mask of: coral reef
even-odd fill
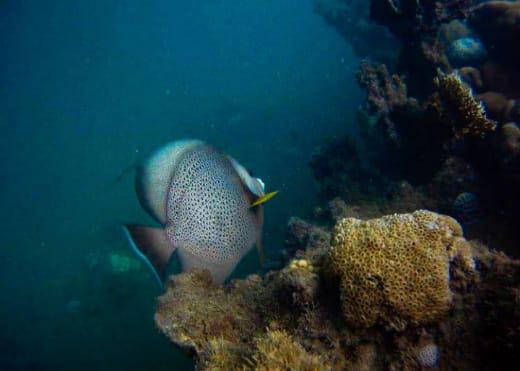
[[[158,327],[171,341],[194,357],[199,369],[228,369],[257,370],[280,369],[324,370],[337,369],[357,370],[416,369],[433,365],[443,370],[481,370],[491,369],[516,360],[519,341],[517,329],[520,323],[517,309],[519,302],[520,263],[477,243],[470,243],[458,236],[461,229],[450,218],[424,211],[413,214],[387,217],[366,222],[357,221],[360,225],[381,226],[393,219],[399,226],[424,217],[414,228],[424,222],[424,236],[416,238],[424,242],[427,236],[438,234],[437,240],[444,239],[444,256],[434,268],[429,265],[434,259],[427,254],[418,256],[414,263],[437,272],[439,265],[443,270],[444,283],[438,286],[424,287],[425,296],[434,294],[435,287],[442,293],[449,292],[448,306],[426,321],[409,321],[406,326],[394,326],[392,331],[376,324],[368,327],[353,325],[344,319],[338,279],[329,274],[330,260],[334,250],[324,244],[314,247],[303,245],[286,267],[278,271],[271,271],[263,278],[253,275],[241,280],[236,280],[223,287],[213,286],[207,272],[196,271],[171,277],[166,286],[166,292],[159,298],[155,320]],[[401,277],[408,281],[431,283],[427,277],[409,277],[402,271]],[[392,239],[391,228],[379,227],[383,239]],[[373,257],[382,266],[390,264],[385,255]],[[440,231],[450,231],[454,235],[441,237]],[[407,261],[406,267],[413,270],[411,263]],[[438,231],[433,224],[434,219],[438,224]],[[428,276],[430,272],[420,272],[424,276]],[[494,364],[485,362],[495,359]]]
[[[520,206],[520,157],[518,149],[520,113],[520,56],[514,42],[520,38],[520,1],[407,1],[370,0],[370,14],[358,13],[368,21],[374,21],[392,33],[402,44],[397,63],[387,63],[384,59],[371,58],[371,62],[362,62],[356,78],[366,94],[365,105],[357,114],[361,142],[344,138],[321,148],[318,168],[327,169],[327,173],[315,171],[325,202],[339,196],[351,209],[359,207],[366,216],[373,217],[385,214],[413,210],[399,205],[400,200],[409,205],[415,201],[417,208],[426,208],[455,216],[452,206],[456,196],[466,191],[478,194],[483,213],[481,228],[468,228],[469,235],[520,257],[517,245],[520,227],[516,214]],[[468,174],[463,167],[453,168],[451,179],[443,168],[451,158],[458,158],[470,170]],[[409,184],[414,191],[395,193],[400,184]],[[341,151],[356,152],[355,161],[346,160]],[[339,17],[333,24],[339,31],[346,20]]]
[[[344,219],[336,225],[331,253],[327,263],[327,269],[331,271],[331,275],[338,278],[340,282],[341,301],[344,315],[349,325],[369,327],[377,323],[381,323],[388,327],[402,330],[409,323],[417,324],[430,322],[447,312],[451,298],[448,281],[449,252],[462,236],[462,228],[452,218],[425,211],[417,211],[411,214],[397,214],[367,221],[351,218]]]
[[[321,225],[291,217],[282,256],[283,268],[228,283],[225,287],[214,286],[207,272],[195,271],[170,278],[156,308],[155,323],[169,339],[194,357],[199,369],[406,370],[433,368],[444,370],[483,370],[506,369],[520,361],[520,261],[506,255],[519,256],[518,244],[520,197],[520,54],[514,43],[519,39],[520,1],[485,1],[473,6],[472,1],[386,0],[357,1],[337,0],[314,0],[315,10],[351,44],[357,54],[369,57],[373,62],[362,62],[357,80],[366,93],[365,105],[357,112],[361,142],[348,135],[324,144],[313,153],[310,165],[320,186],[321,206],[316,207],[315,218]]]

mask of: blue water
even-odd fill
[[[128,249],[118,226],[121,221],[150,222],[135,198],[132,173],[114,181],[125,168],[139,162],[145,155],[167,141],[184,138],[201,138],[225,150],[266,182],[269,189],[281,189],[280,193],[266,208],[264,243],[268,259],[275,259],[283,243],[287,217],[311,215],[316,191],[308,165],[311,152],[326,138],[348,132],[361,97],[351,74],[357,63],[348,45],[313,12],[311,0],[216,1],[117,1],[113,0],[57,1],[3,0],[0,4],[0,128],[0,210],[1,216],[0,251],[0,370],[180,370],[193,368],[191,361],[171,345],[153,325],[155,298],[161,291],[140,262],[132,259],[131,270],[118,272],[111,263],[111,254],[127,257]],[[237,275],[259,271],[256,260],[249,257],[239,269]]]

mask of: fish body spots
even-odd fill
[[[167,220],[169,227],[168,236],[175,246],[188,252],[207,262],[219,264],[232,260],[238,260],[245,254],[255,241],[260,231],[261,226],[255,214],[249,210],[249,198],[239,177],[228,158],[208,145],[200,145],[192,148],[184,153],[172,175],[167,200]]]

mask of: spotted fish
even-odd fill
[[[134,250],[152,269],[160,281],[164,280],[172,255],[176,251],[184,272],[195,268],[207,269],[212,274],[214,282],[220,284],[229,276],[241,259],[255,243],[261,252],[261,237],[263,221],[263,204],[254,204],[265,200],[264,185],[260,179],[252,177],[246,169],[235,160],[202,141],[193,140],[171,142],[157,151],[142,165],[138,168],[136,178],[136,190],[141,206],[162,226],[158,228],[130,224],[124,226],[124,230]]]

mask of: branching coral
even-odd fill
[[[466,136],[475,137],[483,137],[488,133],[495,130],[496,126],[495,122],[487,118],[484,108],[481,103],[475,99],[469,87],[463,83],[460,77],[457,73],[452,73],[446,74],[439,71],[438,75],[435,80],[438,90],[430,99],[430,105],[436,110],[440,117],[440,121],[452,129],[455,138],[461,139]]]
[[[401,330],[409,323],[417,324],[431,321],[446,313],[449,307],[451,297],[448,277],[449,251],[456,240],[462,237],[462,229],[454,219],[426,211],[417,211],[411,214],[397,214],[367,221],[350,218],[344,219],[336,225],[332,248],[327,263],[330,274],[340,280],[340,291],[343,314],[350,325],[366,327],[379,323]]]

